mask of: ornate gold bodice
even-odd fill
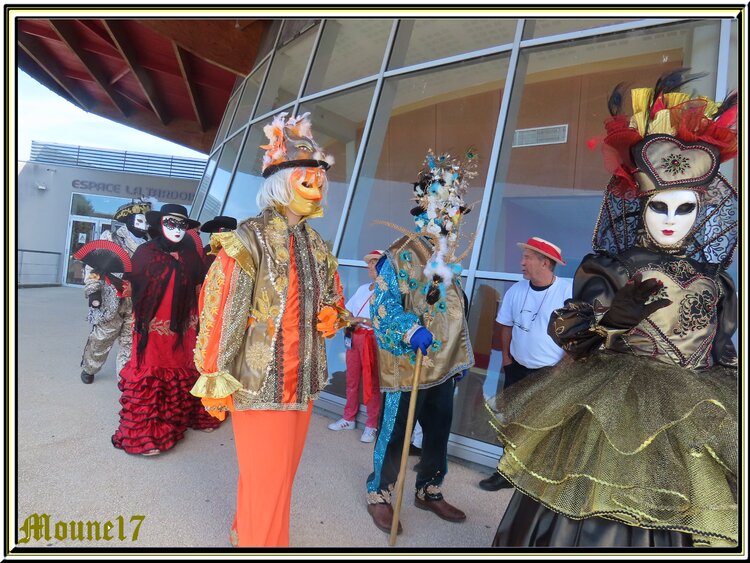
[[[714,279],[697,272],[687,260],[677,260],[661,264],[651,263],[639,269],[644,279],[654,278],[660,280],[664,286],[652,299],[668,298],[672,304],[658,310],[621,338],[634,354],[651,356],[658,360],[679,365],[691,369],[704,369],[714,365],[710,352],[718,324],[717,307],[722,296],[720,287]]]

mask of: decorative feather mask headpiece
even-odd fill
[[[468,186],[468,180],[476,176],[477,154],[472,148],[467,151],[464,161],[460,162],[448,154],[435,155],[430,148],[423,164],[423,168],[418,174],[418,181],[414,183],[414,194],[418,205],[410,211],[414,216],[418,231],[445,237],[449,243],[457,242],[460,221],[463,215],[469,212],[463,199]]]
[[[444,281],[450,281],[454,273],[461,273],[460,260],[455,255],[458,244],[462,217],[470,211],[463,199],[468,187],[468,180],[476,176],[477,154],[474,148],[469,148],[461,161],[445,153],[438,156],[430,149],[427,154],[422,169],[418,174],[418,181],[414,183],[414,194],[418,205],[411,210],[416,226],[417,231],[432,239],[435,243],[435,252],[425,271],[428,278],[437,272]]]
[[[267,178],[280,170],[287,168],[310,168],[319,167],[327,170],[334,162],[334,158],[330,155],[325,154],[323,150],[313,139],[309,112],[302,115],[285,119],[288,114],[284,112],[275,116],[272,122],[264,127],[264,132],[270,143],[259,147],[266,150],[263,159],[262,177]]]
[[[694,189],[702,192],[718,173],[719,164],[737,155],[737,133],[735,128],[737,111],[737,93],[731,93],[721,105],[703,96],[692,97],[677,90],[686,84],[705,75],[700,74],[686,75],[688,69],[680,68],[662,75],[653,88],[636,88],[631,90],[633,114],[629,117],[622,114],[623,85],[618,83],[609,99],[608,105],[611,116],[605,123],[607,134],[603,140],[604,165],[615,177],[609,188],[616,194],[627,198],[648,196],[661,189]]]
[[[705,75],[686,75],[687,68],[680,68],[661,75],[654,88],[636,88],[631,90],[633,114],[629,117],[622,113],[623,84],[617,84],[607,103],[611,116],[605,121],[606,135],[602,140],[605,168],[613,174],[606,189],[593,237],[593,249],[617,254],[637,244],[642,214],[649,197],[662,190],[692,190],[698,193],[700,205],[696,220],[680,251],[687,257],[725,269],[731,263],[738,237],[737,220],[738,210],[736,190],[719,171],[719,164],[737,156],[737,92],[732,92],[720,105],[704,96],[692,96],[678,91],[682,86]]]

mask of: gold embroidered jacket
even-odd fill
[[[419,388],[423,389],[438,385],[474,365],[474,359],[465,314],[464,296],[457,275],[445,288],[438,302],[433,307],[427,304],[424,290],[426,282],[424,268],[432,253],[431,247],[421,239],[407,241],[406,237],[402,237],[392,244],[386,253],[388,259],[380,270],[374,293],[371,299],[371,316],[376,337],[378,341],[381,391],[411,391],[416,355],[409,345],[409,338],[418,326],[425,326],[433,335],[433,342],[428,353],[423,359]]]
[[[324,339],[316,327],[318,315],[325,306],[343,311],[343,297],[336,270],[337,262],[318,233],[304,221],[290,227],[283,215],[273,209],[266,209],[259,216],[242,221],[234,232],[214,234],[211,239],[212,252],[217,256],[207,275],[200,297],[200,329],[195,351],[195,364],[201,375],[191,391],[194,396],[220,399],[232,394],[234,409],[283,410],[305,410],[309,401],[317,398],[328,378]]]

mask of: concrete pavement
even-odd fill
[[[27,548],[90,547],[107,551],[134,548],[208,548],[234,555],[227,536],[234,510],[237,470],[230,419],[212,434],[190,430],[175,448],[156,457],[131,456],[111,446],[110,438],[118,424],[119,406],[113,352],[92,386],[80,382],[80,357],[88,332],[85,301],[81,289],[58,287],[20,289],[17,301],[16,414],[17,426],[17,530],[31,514],[49,514],[51,523],[76,521],[123,522],[125,539],[90,541],[44,539],[23,544]],[[388,536],[376,528],[366,510],[365,481],[372,465],[372,445],[358,441],[362,430],[333,432],[326,428],[334,414],[315,409],[295,484],[291,512],[291,551],[361,549],[375,553],[438,548],[473,553],[487,550],[512,491],[485,492],[476,485],[490,471],[486,468],[451,458],[444,488],[445,498],[468,513],[465,523],[450,523],[413,506],[414,457],[410,458],[401,517],[404,529],[395,549],[388,546]],[[137,520],[130,521],[133,515],[144,515],[137,541],[130,539]]]

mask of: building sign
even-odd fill
[[[144,197],[152,197],[160,201],[167,202],[192,203],[195,194],[194,190],[188,191],[184,191],[135,185],[75,179],[72,182],[72,187],[77,190],[84,190],[95,193],[117,195],[121,197],[133,198]]]

